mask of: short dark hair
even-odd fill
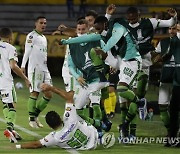
[[[86,14],[86,16],[93,16],[95,19],[98,15],[98,13],[94,10],[89,10]]]
[[[94,24],[99,23],[104,23],[108,22],[108,19],[104,16],[99,16],[95,19]]]
[[[139,8],[133,7],[129,7],[126,12],[128,14],[132,14],[136,13],[137,14],[141,12],[137,9]]]
[[[46,114],[45,118],[46,122],[51,128],[55,129],[62,125],[63,123],[61,119],[59,114],[57,112],[53,111],[50,111]]]
[[[86,24],[88,27],[88,21],[84,19],[81,19],[77,21],[77,25],[79,25]]]
[[[10,28],[4,27],[6,28],[1,28],[0,31],[0,37],[5,38],[7,38],[12,35],[12,30]]]
[[[36,22],[40,19],[46,19],[46,17],[42,16],[38,16],[35,20]]]

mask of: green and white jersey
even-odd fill
[[[53,146],[57,146],[61,148],[67,149],[71,149],[84,150],[92,149],[96,148],[97,144],[98,136],[97,130],[91,125],[89,125],[83,120],[79,121],[79,118],[76,112],[76,108],[71,104],[66,103],[65,111],[63,119],[64,125],[62,129],[58,131],[52,132],[48,135],[42,139],[40,140],[41,144],[47,147]]]
[[[5,42],[0,41],[0,89],[12,89],[13,85],[13,78],[11,72],[10,63],[9,65],[10,60],[13,60],[18,61],[16,50],[16,48],[10,44]]]
[[[27,62],[27,60],[29,60],[28,65],[28,72],[31,73],[33,72],[35,68],[37,68],[42,71],[47,72],[48,72],[47,63],[47,41],[46,37],[42,34],[39,33],[35,30],[34,30],[28,34],[26,38],[25,47],[25,54],[24,54],[22,63],[21,67],[25,68],[25,66]]]
[[[94,67],[90,58],[90,51],[92,48],[99,47],[100,45],[100,41],[96,41],[87,43],[78,44],[80,43],[74,44],[70,44],[69,46],[70,52],[71,58],[70,56],[68,63],[69,61],[69,68],[71,73],[74,74],[73,71],[74,69],[73,65],[71,65],[73,61],[73,63],[78,70],[80,70],[80,73],[81,71],[83,75],[82,77],[87,80],[85,81],[88,83],[90,83],[98,80],[96,79],[99,79],[99,76]],[[75,76],[76,80],[78,77],[79,76]]]

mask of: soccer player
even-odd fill
[[[84,119],[88,121],[96,127],[101,127],[101,122],[102,116],[100,106],[101,91],[99,90],[101,89],[107,85],[107,82],[99,82],[103,80],[101,80],[93,65],[92,64],[90,57],[90,52],[92,48],[100,46],[100,41],[96,41],[94,42],[79,44],[80,43],[75,44],[71,44],[69,45],[70,53],[68,60],[69,67],[71,74],[75,77],[79,84],[79,85],[76,86],[76,91],[74,96],[75,102],[75,106],[77,110],[77,113]],[[89,121],[89,119],[84,113],[83,109],[87,104],[90,100],[93,110],[93,121]],[[77,29],[82,28],[86,29],[86,32],[88,32],[88,24],[86,20],[82,19],[78,21],[77,25]],[[88,34],[83,34],[86,35]],[[76,70],[78,69],[79,71]]]
[[[170,37],[164,39],[159,42],[155,51],[156,52],[160,54],[161,55],[157,55],[154,59],[154,62],[156,62],[160,60],[163,60],[163,62],[161,74],[159,90],[159,98],[158,102],[159,106],[161,120],[163,121],[164,125],[166,128],[168,133],[166,134],[169,134],[170,124],[170,119],[169,110],[170,100],[172,92],[172,88],[173,86],[172,84],[173,80],[173,76],[175,68],[174,55],[173,57],[170,51],[172,47],[172,41],[173,37],[177,35],[177,25],[174,26],[168,28],[170,29],[168,31],[170,35]]]
[[[61,89],[51,86],[47,84],[42,84],[41,86],[42,90],[46,91],[49,90],[63,97],[67,101],[65,106],[65,110],[63,118],[63,120],[60,118],[59,114],[54,111],[51,111],[47,113],[45,118],[47,123],[54,131],[50,133],[45,137],[39,140],[40,141],[35,141],[28,143],[17,145],[16,144],[16,148],[21,149],[19,148],[26,149],[31,149],[47,147],[56,146],[66,149],[71,149],[82,150],[95,149],[97,145],[98,141],[98,133],[96,129],[92,125],[88,125],[84,120],[79,121],[79,117],[76,112],[76,109],[73,103],[72,95],[68,93]],[[115,142],[114,134],[110,133],[106,133],[105,137],[101,139],[103,139],[102,145],[107,143],[106,148],[107,148],[113,145]]]
[[[15,47],[11,45],[12,41],[13,34],[10,28],[2,28],[0,31],[0,39],[1,37],[0,44],[0,98],[3,103],[3,111],[4,117],[7,123],[7,128],[4,132],[4,134],[8,139],[9,137],[10,142],[17,142],[17,138],[19,141],[21,138],[19,134],[14,130],[14,125],[16,118],[16,110],[14,105],[17,101],[15,88],[14,87],[13,78],[11,73],[11,69],[20,77],[24,80],[28,88],[29,87],[31,86],[30,82],[26,76],[23,73],[17,64],[18,59],[17,56],[16,48]]]
[[[40,16],[36,18],[35,25],[35,29],[27,35],[26,40],[25,47],[25,51],[22,62],[21,68],[24,73],[25,73],[25,67],[28,60],[29,60],[28,65],[28,77],[31,82],[32,86],[30,89],[30,96],[28,102],[29,121],[29,125],[34,128],[44,127],[43,126],[39,121],[38,119],[38,115],[45,109],[52,96],[51,92],[45,92],[43,97],[37,102],[38,96],[41,91],[40,87],[39,87],[41,83],[45,83],[52,84],[51,78],[47,65],[47,40],[43,33],[45,31],[47,22],[45,17]]]

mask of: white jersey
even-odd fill
[[[9,62],[11,59],[15,59],[13,60],[18,61],[16,49],[15,47],[8,43],[0,41],[0,89],[12,89],[13,85],[13,78],[11,72],[11,70]]]
[[[96,148],[98,139],[98,133],[96,129],[91,125],[92,126],[88,126],[86,122],[84,121],[79,122],[79,118],[76,112],[76,108],[72,105],[74,104],[66,103],[65,111],[63,119],[64,123],[64,127],[60,130],[58,131],[52,132],[44,138],[40,140],[40,141],[42,145],[47,147],[52,146],[58,146],[62,148],[68,149],[72,149],[83,150],[92,149]]]
[[[63,79],[65,77],[72,77],[72,75],[70,73],[68,65],[68,57],[70,54],[69,45],[67,45],[66,52],[63,65],[62,70],[62,75]]]
[[[37,68],[42,71],[47,72],[48,72],[47,63],[47,41],[46,37],[42,34],[39,33],[35,30],[34,30],[27,35],[25,45],[25,54],[24,54],[22,63],[21,68],[25,68],[27,61],[29,58],[28,67],[28,73],[30,73],[34,72],[34,69]]]

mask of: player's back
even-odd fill
[[[0,89],[7,88],[7,86],[11,86],[13,81],[13,78],[11,74],[11,70],[9,62],[12,58],[13,59],[17,61],[17,55],[15,47],[14,47],[10,44],[9,43],[0,41]]]

